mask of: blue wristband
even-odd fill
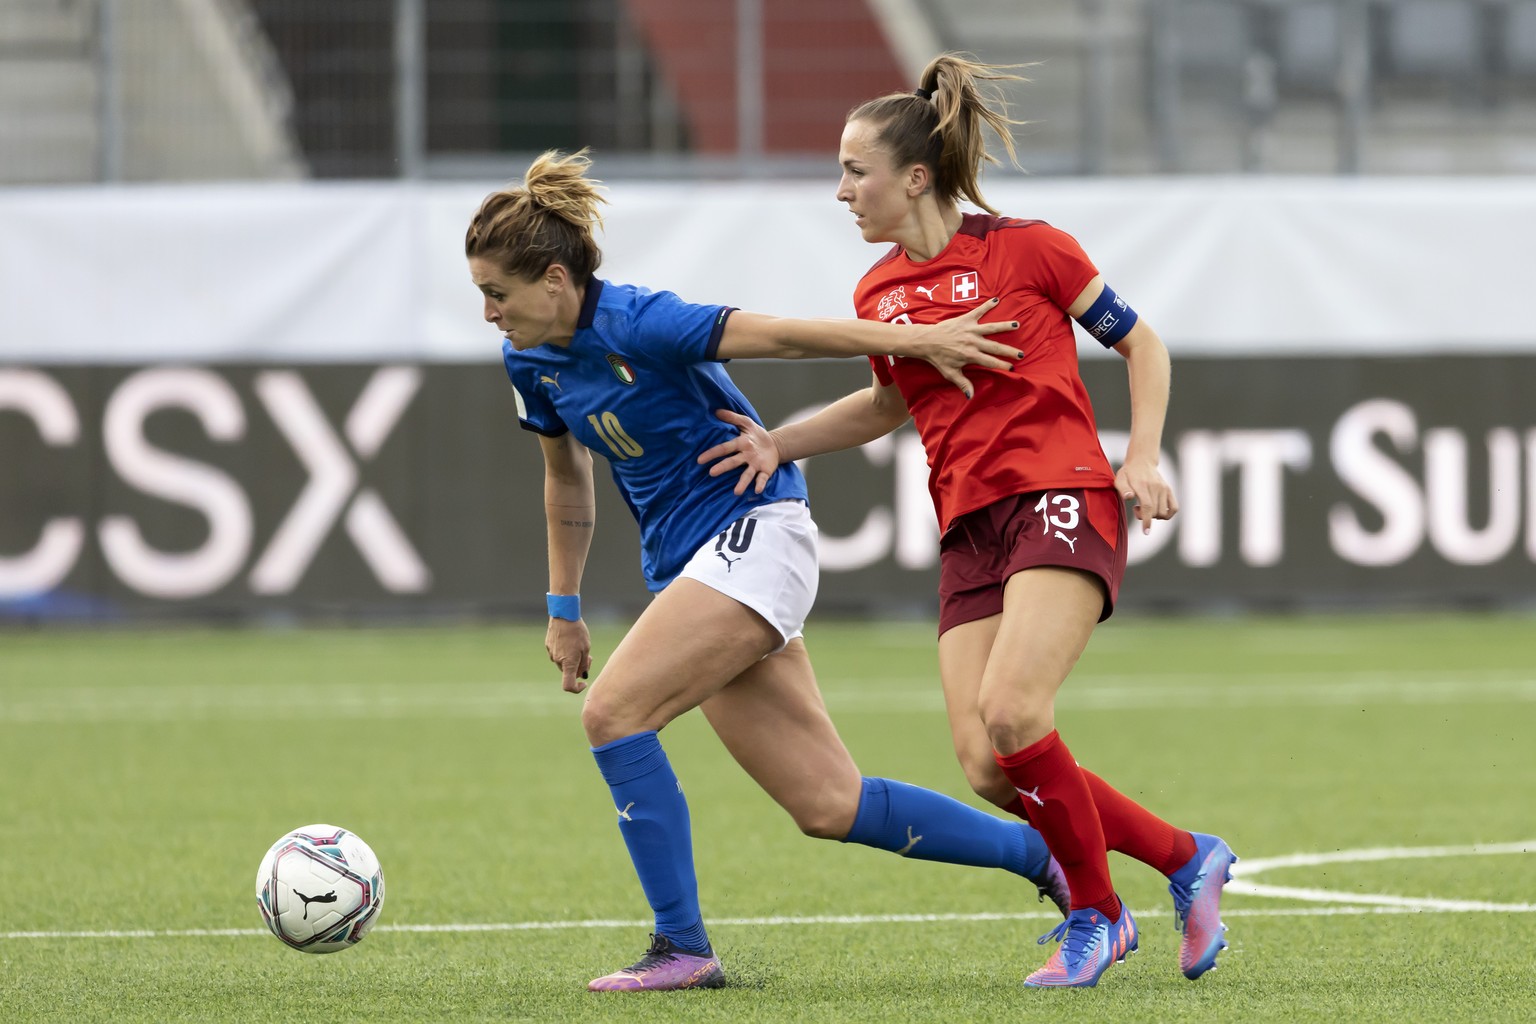
[[[577,621],[581,620],[580,599],[579,595],[558,595],[549,592],[546,596],[548,613],[551,618],[557,618],[570,621]]]
[[[1097,300],[1077,320],[1080,325],[1106,348],[1111,347],[1126,336],[1139,318],[1137,313],[1105,283]]]

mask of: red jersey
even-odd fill
[[[1076,342],[1066,310],[1098,272],[1073,237],[1043,222],[967,213],[961,227],[941,253],[927,262],[914,262],[898,245],[864,275],[854,293],[860,319],[929,324],[960,314],[991,297],[1002,299],[986,321],[1018,320],[1020,330],[991,336],[996,340],[1016,345],[1025,355],[1010,372],[968,367],[975,395],[969,400],[928,362],[912,358],[870,357],[874,372],[883,385],[895,384],[903,395],[923,441],[930,470],[929,486],[942,531],[957,517],[1013,495],[1054,488],[1111,487],[1114,475],[1100,444],[1089,397],[1079,374]]]

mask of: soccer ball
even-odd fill
[[[350,831],[327,824],[314,824],[292,831],[274,843],[261,860],[255,883],[256,900],[266,925],[285,945],[309,953],[328,953],[346,949],[360,941],[376,922],[384,897],[384,879],[378,859],[367,843]]]

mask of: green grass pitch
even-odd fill
[[[1055,923],[1020,880],[807,839],[736,768],[695,713],[663,734],[691,803],[704,909],[732,984],[718,992],[588,995],[584,981],[637,958],[649,917],[614,824],[613,809],[580,733],[579,698],[564,694],[542,651],[542,628],[0,633],[0,1014],[2,1021],[1127,1021],[1492,1021],[1536,1020],[1536,620],[1517,616],[1447,616],[1115,619],[1101,628],[1059,702],[1059,725],[1079,759],[1175,823],[1224,835],[1249,864],[1298,853],[1333,856],[1263,869],[1251,882],[1312,892],[1313,898],[1233,892],[1224,903],[1231,944],[1215,972],[1192,984],[1179,976],[1169,901],[1159,875],[1115,855],[1110,864],[1142,927],[1141,950],[1090,991],[1024,991],[1018,982],[1049,953],[1033,940]],[[931,624],[844,625],[813,620],[808,639],[832,713],[862,769],[973,800],[948,749]],[[379,927],[358,948],[325,957],[293,952],[262,931],[252,889],[260,854],[285,830],[322,820],[357,830],[381,856],[389,891]],[[593,637],[599,666],[620,632],[601,627]]]

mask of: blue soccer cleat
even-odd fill
[[[1058,937],[1062,942],[1046,963],[1024,980],[1025,987],[1094,987],[1111,964],[1122,961],[1138,947],[1138,931],[1128,906],[1123,905],[1119,921],[1112,922],[1100,911],[1091,907],[1072,911],[1064,922],[1038,940],[1041,944]]]
[[[1238,860],[1224,840],[1214,835],[1193,833],[1197,851],[1190,863],[1199,866],[1188,887],[1170,881],[1169,890],[1174,902],[1176,927],[1181,931],[1180,968],[1185,977],[1194,980],[1215,966],[1216,956],[1228,946],[1224,938],[1226,929],[1220,918],[1220,901],[1225,884],[1231,880],[1231,865]]]

